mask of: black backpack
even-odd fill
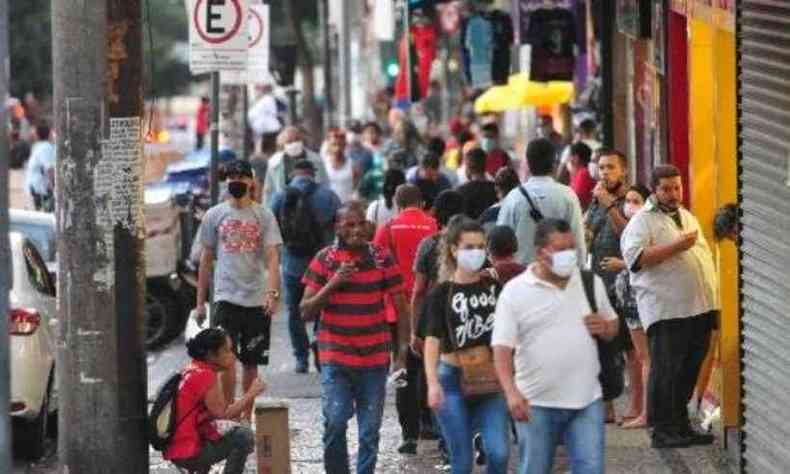
[[[624,390],[624,361],[621,344],[620,333],[610,341],[605,341],[599,338],[596,338],[598,349],[599,360],[601,368],[599,379],[602,389],[602,396],[604,401],[612,400],[620,396]],[[591,309],[594,313],[598,311],[594,288],[595,280],[595,275],[592,271],[586,270],[581,270],[583,285],[586,296]]]
[[[163,451],[167,449],[177,429],[181,424],[185,420],[192,414],[199,404],[196,404],[187,414],[182,417],[178,417],[176,411],[176,403],[180,385],[183,377],[182,372],[176,372],[159,388],[149,412],[146,422],[146,429],[149,442],[154,449],[158,451]]]
[[[304,192],[293,186],[287,186],[284,201],[277,218],[279,224],[284,245],[292,255],[304,257],[313,257],[323,246],[321,235],[321,230],[309,201],[313,193],[317,187],[313,187],[309,192]]]

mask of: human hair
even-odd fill
[[[390,169],[385,172],[384,177],[382,192],[387,209],[391,209],[393,205],[393,199],[398,187],[406,182],[405,173],[399,169]]]
[[[464,198],[460,193],[454,190],[449,189],[441,192],[435,199],[433,205],[434,215],[440,227],[443,228],[447,226],[452,217],[463,213],[464,205]]]
[[[419,207],[422,201],[422,195],[420,190],[417,186],[410,184],[401,184],[396,190],[395,199],[395,203],[400,210],[406,209],[412,207]]]
[[[517,237],[514,231],[511,227],[503,225],[497,225],[489,230],[487,238],[487,247],[490,254],[495,257],[500,258],[506,258],[515,254],[518,250],[518,242]]]
[[[629,187],[628,192],[633,191],[639,194],[645,202],[649,198],[652,193],[649,188],[641,184],[637,183]]]
[[[201,331],[191,339],[187,340],[186,345],[188,355],[193,359],[201,361],[205,361],[211,354],[214,354],[222,348],[227,342],[227,334],[222,328],[208,328]]]
[[[474,140],[475,138],[473,133],[467,129],[463,129],[458,135],[458,139],[457,137],[459,147],[463,147],[463,146],[466,142]]]
[[[534,246],[537,249],[544,248],[549,242],[551,236],[556,233],[570,233],[571,229],[570,225],[566,220],[551,218],[547,218],[540,221],[537,226],[535,231]]]
[[[597,150],[596,153],[598,155],[599,159],[605,156],[615,156],[619,159],[620,163],[624,170],[628,171],[628,161],[624,153],[618,150],[611,148],[602,147]]]
[[[526,156],[530,171],[533,176],[543,176],[550,175],[553,171],[556,152],[555,145],[549,140],[544,138],[540,138],[532,141],[527,145]]]
[[[499,134],[499,128],[498,124],[494,122],[490,122],[483,125],[481,128],[482,131],[492,133],[498,136]]]
[[[597,126],[596,122],[592,119],[589,118],[582,121],[579,125],[579,130],[586,136],[591,136],[596,132]]]
[[[729,235],[738,231],[738,208],[736,204],[732,203],[728,203],[720,208],[716,213],[714,220],[714,235],[717,240],[721,240],[725,238]]]
[[[438,170],[440,167],[440,157],[437,155],[429,151],[427,151],[421,155],[420,160],[420,166],[424,169],[431,169]]]
[[[651,184],[654,189],[658,188],[659,184],[662,179],[679,177],[681,176],[680,171],[675,165],[660,165],[654,168],[652,175]]]
[[[440,137],[432,137],[428,142],[426,147],[429,152],[434,154],[440,156],[444,155],[446,148],[446,144],[444,140]]]
[[[457,246],[465,233],[478,233],[485,235],[483,227],[476,221],[464,216],[457,219],[452,219],[447,228],[447,232],[443,236],[439,246],[439,282],[451,280],[457,268],[457,263],[452,254],[452,247]]]
[[[50,136],[51,130],[48,124],[42,122],[42,123],[37,124],[36,129],[36,134],[38,139],[43,141],[48,140]]]
[[[494,181],[495,187],[499,190],[503,197],[507,195],[512,189],[514,189],[520,185],[520,179],[514,170],[509,167],[503,167],[495,174]]]
[[[368,121],[370,122],[365,123],[362,129],[363,132],[368,129],[373,129],[378,135],[382,135],[383,131],[381,127],[377,122],[373,121]]]
[[[336,223],[339,224],[343,217],[344,217],[348,214],[352,214],[355,213],[364,220],[366,219],[366,209],[364,205],[361,201],[357,200],[351,200],[341,205],[336,213]]]
[[[485,174],[487,156],[486,152],[479,148],[476,148],[469,151],[465,156],[465,160],[467,164],[467,171],[471,173],[478,174]]]
[[[584,143],[580,141],[575,143],[571,147],[570,152],[572,156],[578,157],[579,161],[582,166],[587,166],[591,159],[592,151],[589,146]]]

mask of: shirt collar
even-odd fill
[[[530,182],[539,183],[547,183],[554,182],[554,178],[550,176],[532,176],[528,179],[527,183],[532,183]]]

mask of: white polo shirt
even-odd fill
[[[718,309],[717,276],[711,252],[697,220],[690,212],[683,208],[679,209],[682,228],[667,214],[657,209],[652,197],[640,212],[631,218],[621,237],[621,247],[625,262],[630,270],[630,281],[635,294],[641,322],[646,331],[657,321],[692,317]],[[698,231],[697,243],[689,250],[679,253],[659,264],[648,268],[637,269],[637,262],[646,247],[671,243],[684,233]]]
[[[584,291],[580,270],[574,273],[564,290],[538,278],[533,272],[533,264],[527,270],[507,284],[500,295],[495,316],[492,344],[514,349],[515,381],[518,388],[532,405],[550,408],[575,409],[584,408],[603,395],[598,378],[600,367],[596,342],[586,329],[583,319],[592,312]],[[595,276],[595,293],[599,314],[609,320],[618,318],[611,306],[602,280]]]

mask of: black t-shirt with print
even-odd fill
[[[496,303],[502,287],[493,280],[486,279],[475,283],[467,284],[460,284],[449,282],[444,282],[433,289],[427,296],[424,307],[426,323],[426,336],[435,337],[440,340],[440,348],[442,353],[447,353],[471,347],[490,344],[493,328]],[[454,331],[453,342],[448,335],[448,327]],[[452,289],[452,297],[448,294]]]

